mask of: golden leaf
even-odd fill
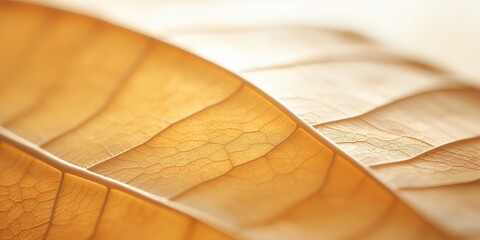
[[[225,33],[199,33],[172,35],[170,41],[234,70],[241,77],[169,44],[88,17],[24,3],[2,2],[0,6],[0,36],[9,36],[0,40],[0,92],[0,157],[0,239],[23,238],[190,239],[341,239],[345,238],[394,239],[441,239],[456,236],[474,237],[479,235],[477,228],[478,201],[471,200],[470,205],[456,204],[467,196],[478,199],[476,191],[478,148],[472,143],[442,146],[454,141],[477,136],[479,92],[452,81],[438,70],[386,51],[364,38],[344,32],[315,29],[268,30]],[[373,172],[401,188],[393,192],[351,157],[363,163],[375,165]],[[443,174],[452,179],[443,182],[436,165],[456,172]],[[449,223],[448,213],[458,208],[458,223]],[[250,83],[255,84],[289,108],[284,107]],[[414,173],[419,168],[430,177],[418,178]],[[429,163],[435,154],[443,156],[434,164]],[[325,138],[320,132],[336,141],[342,150]],[[456,154],[465,157],[464,163],[457,163]],[[289,110],[315,126],[319,133]],[[433,203],[439,197],[448,204]],[[369,63],[357,63],[361,59],[367,59]]]

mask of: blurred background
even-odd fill
[[[63,1],[59,0],[34,0],[38,2],[98,17],[141,32],[161,38],[173,32],[201,29],[247,28],[253,26],[295,26],[299,25],[332,27],[360,32],[392,48],[460,74],[476,85],[480,85],[480,1],[472,0],[455,1],[449,0],[405,0],[401,1],[369,0],[360,1],[350,0],[297,0],[293,1],[271,0],[144,0],[80,0]]]

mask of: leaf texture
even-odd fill
[[[269,39],[275,30],[242,33],[220,31],[204,33],[191,32],[167,38],[181,46],[236,72],[278,100],[312,126],[320,133],[331,140],[361,164],[372,167],[375,175],[394,187],[399,195],[405,197],[408,203],[434,224],[455,236],[463,238],[478,238],[480,234],[480,207],[478,199],[480,173],[478,169],[478,148],[474,147],[480,132],[480,91],[464,84],[462,80],[434,67],[414,61],[399,54],[394,54],[390,51],[372,45],[368,51],[360,52],[348,50],[346,54],[340,51],[330,52],[327,59],[321,52],[323,45],[311,46],[318,54],[314,56],[305,54],[290,61],[284,59],[280,63],[275,56],[290,56],[291,46],[304,45],[302,41],[285,41],[282,49],[271,47],[267,40],[258,42],[264,56],[272,56],[272,59],[266,60],[260,68],[244,67],[238,63],[225,61],[222,57],[226,51],[237,53],[230,50],[245,38]],[[253,46],[250,54],[243,52],[227,56],[233,59],[240,58],[248,62],[247,57],[257,51]],[[196,42],[199,37],[218,43],[218,48],[213,52],[210,45]],[[347,36],[346,41],[359,41],[357,37]],[[229,39],[235,33],[238,42],[234,43]],[[341,43],[348,49],[349,44]]]
[[[168,40],[232,69],[251,83],[213,64],[163,42],[90,18],[70,13],[22,3],[1,2],[0,30],[9,40],[2,40],[1,66],[0,121],[6,130],[2,128],[0,194],[0,235],[4,238],[83,238],[129,239],[133,238],[202,239],[319,239],[363,239],[441,239],[457,236],[475,237],[479,208],[475,206],[478,151],[474,144],[477,127],[478,91],[449,80],[441,71],[385,51],[365,38],[342,32],[316,29],[268,30],[225,33],[182,34],[169,36]],[[450,180],[443,181],[436,168],[421,167],[433,153],[442,156],[437,164],[456,171],[456,175],[446,172]],[[366,164],[375,164],[374,173],[399,187],[398,195],[390,190],[350,157]],[[277,102],[255,87],[251,82],[263,89],[316,128],[317,132]],[[419,168],[433,177],[425,177],[420,185],[410,185],[418,180],[414,173]],[[459,222],[450,224],[447,217],[456,209]],[[325,139],[319,132],[337,142],[349,155]],[[473,197],[468,205],[456,204],[467,195]],[[448,143],[468,138],[467,145]],[[466,164],[455,165],[460,154]],[[15,28],[7,27],[10,22],[18,23]],[[26,143],[10,131],[31,142]],[[431,205],[439,196],[443,201]],[[285,40],[267,44],[280,37]],[[432,104],[427,98],[442,104]]]
[[[43,161],[10,144],[5,141],[0,141],[1,168],[0,187],[2,194],[0,198],[1,208],[0,215],[2,220],[0,239],[86,239],[90,238],[103,239],[158,238],[163,239],[229,239],[229,238],[192,218],[172,209],[161,205],[139,194],[124,186],[68,165],[61,161],[51,160]],[[47,159],[33,147],[27,147],[27,149]]]

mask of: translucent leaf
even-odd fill
[[[319,239],[364,238],[441,239],[453,236],[477,236],[475,219],[479,209],[472,200],[469,205],[456,204],[465,196],[474,196],[475,185],[455,187],[428,177],[420,187],[411,185],[414,168],[388,169],[395,165],[422,161],[422,153],[456,140],[475,137],[478,93],[450,79],[436,69],[385,51],[366,39],[350,33],[318,29],[269,30],[223,33],[194,33],[168,36],[170,41],[234,70],[240,77],[211,63],[168,44],[94,19],[70,13],[22,3],[1,2],[0,32],[9,39],[2,41],[0,59],[2,63],[0,98],[1,145],[0,178],[0,238],[49,238],[170,239]],[[374,173],[394,184],[404,186],[394,192],[355,160],[368,164],[375,163]],[[457,173],[454,183],[473,182],[476,168],[470,166],[467,177]],[[458,212],[459,222],[450,224],[447,217],[453,208],[463,208]],[[434,211],[438,205],[424,203],[447,194],[439,212]],[[409,103],[411,99],[433,97],[443,105],[433,107],[428,100]],[[428,109],[412,118],[407,109]],[[475,159],[477,151],[473,148],[463,153]],[[337,141],[342,150],[325,138],[319,132]],[[397,170],[407,172],[404,178],[394,177]],[[467,170],[450,164],[457,172]],[[451,120],[447,111],[456,111]],[[284,103],[287,109],[268,95]],[[315,124],[316,131],[305,123]],[[379,128],[375,121],[386,125]],[[369,63],[357,63],[365,58]],[[268,96],[251,82],[266,91]],[[433,168],[428,174],[436,175]]]
[[[33,146],[24,145],[22,150],[2,140],[0,146],[0,168],[1,172],[0,187],[2,194],[0,198],[0,208],[1,225],[0,238],[5,239],[37,239],[41,238],[56,239],[126,239],[136,238],[149,239],[153,238],[170,239],[230,239],[206,225],[184,214],[157,202],[151,198],[132,190],[128,187],[98,176],[45,155]],[[39,158],[32,156],[24,151],[39,154]],[[3,138],[10,134],[2,132]]]
[[[356,53],[348,47],[350,43],[343,43],[349,55],[340,51],[330,52],[327,59],[322,53],[323,45],[312,46],[311,52],[318,52],[315,56],[307,55],[279,63],[274,59],[261,67],[235,70],[243,77],[259,87],[311,125],[321,134],[334,142],[357,162],[373,168],[373,174],[389,185],[413,207],[435,225],[457,237],[476,238],[480,235],[480,207],[478,198],[480,173],[479,168],[479,150],[475,144],[480,133],[480,91],[464,84],[462,79],[455,78],[450,74],[431,66],[414,61],[399,54],[392,58],[392,52],[372,45],[368,51]],[[230,69],[239,69],[235,63],[218,61],[225,52],[239,45],[228,41],[234,33],[230,32],[189,33],[168,37],[183,47]],[[264,55],[290,56],[294,45],[302,45],[301,41],[285,41],[282,50],[271,46],[266,41],[258,43]],[[215,52],[209,52],[210,45],[195,42],[198,36],[219,44]],[[247,33],[259,39],[268,39],[273,31],[267,30]],[[229,54],[230,59],[241,58],[248,63],[247,53],[243,52],[236,55]],[[348,38],[352,41],[359,41],[358,38]],[[253,55],[257,50],[252,46]],[[307,39],[310,34],[303,34]]]

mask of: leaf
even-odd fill
[[[476,236],[471,231],[475,225],[459,224],[462,232],[429,213],[430,207],[418,207],[415,193],[400,191],[400,197],[375,178],[371,173],[281,105],[245,80],[215,65],[163,42],[89,18],[70,13],[22,3],[1,2],[0,11],[16,14],[0,14],[0,27],[6,22],[18,22],[15,28],[5,27],[0,28],[11,39],[1,44],[2,49],[16,49],[0,54],[0,61],[14,65],[5,67],[0,94],[0,121],[5,128],[0,131],[2,160],[0,186],[7,195],[0,195],[0,233],[1,237],[54,238],[130,238],[208,239],[232,237],[246,239],[390,238],[407,239],[413,238],[440,239],[456,235]],[[169,40],[187,47],[194,42],[191,49],[213,59],[224,61],[244,77],[262,87],[262,79],[255,76],[269,71],[275,77],[283,69],[294,79],[289,70],[318,61],[328,61],[326,69],[336,76],[335,63],[350,70],[350,65],[340,65],[348,59],[369,59],[371,67],[382,77],[395,69],[412,77],[412,85],[397,84],[399,80],[378,81],[378,85],[386,84],[368,94],[347,95],[353,91],[341,91],[348,82],[334,86],[337,92],[318,105],[314,89],[336,83],[296,78],[304,84],[279,84],[267,92],[282,102],[310,123],[320,124],[332,101],[346,102],[338,113],[330,112],[329,121],[356,116],[390,102],[399,101],[408,94],[415,95],[432,89],[466,91],[461,84],[436,79],[445,78],[434,69],[384,51],[365,39],[341,32],[306,29],[302,30],[279,30],[237,33],[224,40],[229,34],[208,34],[204,41],[193,35],[171,36]],[[286,41],[259,47],[237,48],[236,43],[267,43],[279,36],[289,36]],[[403,201],[403,195],[428,217],[427,221]],[[326,52],[316,47],[324,38],[331,51]],[[362,98],[361,109],[348,106]],[[369,78],[357,88],[367,90]],[[297,101],[303,92],[309,101]],[[386,92],[391,86],[403,90]],[[458,122],[475,124],[462,118]],[[25,142],[9,130],[30,141]],[[466,99],[476,99],[472,92]],[[283,97],[283,93],[298,95]],[[459,132],[458,139],[467,135]],[[341,129],[345,135],[351,130]]]
[[[25,150],[39,154],[45,159],[49,159],[33,146],[28,146],[22,150],[2,140],[0,144],[0,167],[1,171],[0,188],[3,194],[0,199],[1,207],[0,216],[2,220],[0,238],[5,239],[23,238],[34,239],[47,237],[51,239],[84,239],[94,236],[99,239],[124,238],[147,238],[178,239],[188,237],[188,239],[229,239],[223,235],[190,217],[162,205],[147,197],[132,190],[126,186],[64,163],[60,160],[46,160],[42,161],[24,152]]]
[[[186,33],[168,38],[187,49],[236,71],[243,77],[258,86],[316,128],[318,132],[330,139],[357,161],[373,168],[373,173],[389,185],[413,207],[435,225],[455,236],[466,238],[478,238],[480,226],[479,183],[480,177],[478,139],[480,132],[480,90],[464,85],[462,80],[434,67],[413,61],[398,54],[392,59],[392,53],[375,46],[361,54],[346,55],[342,52],[329,52],[328,58],[321,54],[322,45],[310,46],[317,55],[304,55],[291,61],[283,60],[279,63],[276,56],[258,68],[245,68],[221,59],[224,52],[233,52],[228,57],[232,59],[240,58],[249,63],[248,55],[256,52],[253,46],[251,53],[230,51],[248,38],[266,39],[257,41],[257,46],[262,46],[262,55],[289,56],[293,45],[301,45],[300,41],[284,41],[282,48],[270,47],[269,37],[275,29],[255,32],[234,33],[228,32]],[[199,44],[196,40],[200,38],[208,39],[219,47],[213,52],[209,44]],[[296,31],[296,39],[302,38]],[[230,40],[235,35],[236,43]],[[359,41],[355,37],[350,41]],[[376,52],[373,59],[371,52]]]

